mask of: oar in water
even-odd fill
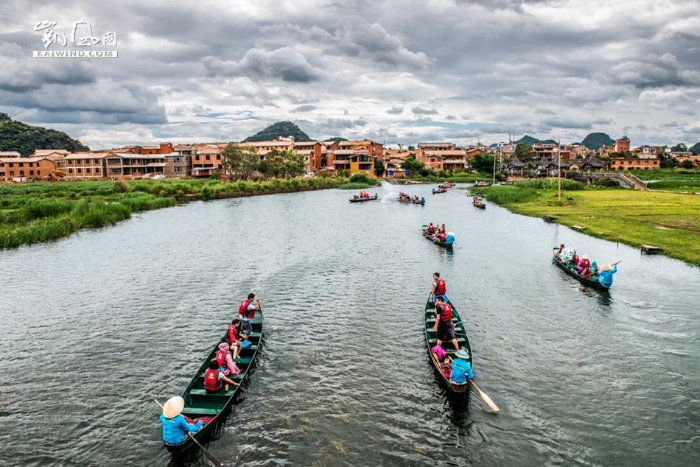
[[[206,457],[217,467],[225,467],[225,465],[215,456],[200,444],[193,435],[189,432],[186,433],[190,438],[203,452]],[[155,403],[162,409],[163,407],[158,401],[154,399]]]
[[[486,404],[494,413],[498,413],[501,409],[492,401],[490,397],[479,388],[473,380],[470,380],[471,383],[477,391],[479,395]]]

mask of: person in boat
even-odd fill
[[[240,351],[242,347],[242,342],[246,341],[248,336],[242,333],[240,319],[235,318],[229,326],[226,339],[228,344],[230,345],[230,348],[233,352],[232,358],[237,359]]]
[[[452,361],[450,377],[451,382],[458,384],[462,384],[467,383],[467,381],[474,378],[473,371],[470,364],[467,360],[470,358],[469,353],[465,348],[460,348],[455,354],[456,358]]]
[[[452,245],[454,242],[454,233],[451,231],[450,231],[445,238],[445,243],[449,244],[447,245]]]
[[[435,233],[435,225],[434,227],[433,223],[430,223],[427,229],[428,233],[432,235],[433,234]]]
[[[444,302],[447,301],[446,292],[446,285],[444,280],[440,278],[440,274],[436,271],[433,275],[433,285],[431,293],[433,299],[433,303],[436,303],[438,298],[442,298]]]
[[[169,399],[163,406],[163,412],[158,419],[162,424],[162,434],[163,440],[166,444],[175,445],[181,443],[185,438],[189,432],[193,433],[199,431],[203,425],[203,421],[199,420],[194,424],[189,423],[181,413],[185,404],[184,398],[177,396]]]
[[[591,264],[590,268],[582,274],[582,278],[597,281],[599,280],[599,269],[597,263],[597,261],[593,260]]]
[[[440,233],[444,234],[446,231],[444,222],[440,227],[439,229],[439,233]]]
[[[237,386],[241,385],[225,376],[216,358],[215,358],[210,361],[209,367],[206,371],[204,377],[204,387],[207,392],[217,392],[224,386],[224,391],[228,391],[229,387],[228,385],[231,384]]]
[[[459,345],[454,332],[454,324],[452,321],[452,310],[450,305],[444,300],[442,296],[438,296],[435,308],[436,310],[436,319],[434,329],[437,333],[437,345],[442,347],[442,342],[449,340],[453,343],[455,349],[459,350]]]
[[[258,299],[254,305],[253,301],[255,297],[254,293],[249,293],[248,298],[241,303],[239,307],[239,318],[242,324],[244,334],[249,336],[252,332],[252,327],[250,321],[255,315],[256,311],[260,310],[260,303]]]
[[[561,244],[560,245],[558,250],[555,254],[555,256],[557,259],[561,259],[561,254],[565,246],[563,243]]]
[[[438,234],[438,241],[442,243],[446,243],[447,237],[444,231]]]
[[[226,342],[223,342],[218,345],[219,350],[218,350],[215,358],[219,366],[220,371],[222,371],[225,376],[239,374],[242,370],[234,363],[232,353],[229,346],[231,345]],[[234,347],[237,349],[239,347]]]
[[[420,198],[420,204],[423,205],[425,204],[425,199],[422,195]]]
[[[583,275],[583,271],[589,269],[590,269],[590,262],[588,258],[588,255],[583,255],[581,259],[578,264],[577,269],[579,275]]]
[[[599,280],[600,284],[604,286],[609,288],[613,283],[613,274],[617,272],[617,268],[616,266],[620,261],[611,264],[613,265],[605,264],[600,267],[599,276]]]
[[[576,269],[580,260],[578,255],[577,254],[574,249],[574,251],[570,261],[566,264],[569,269]]]
[[[440,366],[440,369],[443,375],[448,379],[451,371],[451,358],[447,356],[446,351],[440,346],[436,345],[431,348],[432,353]]]

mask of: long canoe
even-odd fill
[[[378,196],[376,194],[375,196],[367,198],[349,199],[349,202],[354,203],[359,203],[369,201],[377,200],[378,198]]]
[[[474,187],[487,187],[492,185],[492,182],[478,181],[474,183]]]
[[[423,202],[416,202],[411,199],[407,200],[403,200],[399,198],[398,201],[401,203],[405,204],[424,205],[425,203],[423,199]]]
[[[482,201],[478,202],[478,203],[474,201],[472,203],[474,207],[480,208],[481,209],[485,209],[486,207],[485,203]]]
[[[445,189],[441,189],[435,190],[437,189],[432,189],[432,194],[438,194],[445,193],[448,191]]]
[[[436,315],[434,305],[429,295],[425,308],[425,335],[427,350],[431,361],[440,378],[443,382],[452,392],[459,393],[463,393],[467,391],[468,383],[459,384],[452,382],[449,378],[442,373],[440,364],[433,353],[431,352],[431,348],[437,344],[437,332],[433,330],[435,323]],[[469,340],[463,323],[453,303],[448,300],[452,310],[455,335],[461,348],[464,348],[468,350],[470,357],[467,361],[474,367],[473,360],[473,356]],[[442,342],[442,346],[446,353],[453,359],[458,358],[454,355],[456,351],[451,341]]]
[[[555,264],[565,271],[566,273],[580,281],[580,282],[586,286],[600,290],[606,291],[610,289],[597,281],[585,278],[579,275],[578,271],[576,269],[572,269],[566,266],[566,265],[562,260],[555,256],[553,258],[553,263]]]
[[[204,375],[209,366],[210,361],[215,358],[219,343],[226,342],[226,333],[223,338],[219,340],[214,348],[208,355],[183,393],[182,396],[185,401],[185,406],[182,413],[185,417],[192,419],[202,419],[204,423],[203,427],[193,435],[199,441],[215,426],[221,415],[233,400],[241,388],[229,384],[229,391],[224,391],[224,387],[217,393],[208,393],[204,388]],[[263,318],[262,311],[257,311],[255,317],[251,320],[252,332],[248,339],[251,345],[240,352],[238,360],[234,360],[236,365],[243,371],[237,375],[230,375],[229,378],[241,384],[247,379],[259,353],[263,335]],[[184,452],[195,444],[187,436],[182,443],[173,445],[165,443],[167,450],[174,453]]]
[[[427,225],[422,225],[423,231],[423,236],[430,241],[437,245],[447,249],[452,249],[453,245],[448,243],[439,241],[433,238],[431,234],[427,231],[428,227]]]

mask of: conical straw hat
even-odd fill
[[[183,398],[179,396],[176,396],[171,398],[164,404],[163,409],[163,413],[166,418],[173,418],[180,414],[184,407],[185,402]]]

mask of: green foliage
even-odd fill
[[[363,173],[356,173],[351,176],[349,180],[350,183],[359,183],[368,184],[370,185],[375,183],[375,181],[370,177]]]
[[[700,187],[700,178],[695,180],[670,180],[649,182],[647,185],[649,189],[662,189],[666,190],[689,191],[697,191]]]
[[[260,169],[260,159],[256,150],[252,147],[243,147],[233,144],[228,144],[224,150],[222,156],[222,164],[224,168],[229,176],[230,180],[237,180],[242,178],[249,179],[252,174]]]
[[[425,168],[425,164],[423,162],[416,160],[415,156],[411,155],[403,161],[400,167],[405,170],[408,170],[412,172],[416,171],[420,171]]]
[[[21,155],[26,157],[33,153],[36,149],[63,149],[73,152],[87,151],[90,149],[79,141],[71,138],[65,133],[41,127],[30,126],[20,122],[12,120],[7,114],[0,113],[0,151],[18,151]]]
[[[597,186],[608,187],[620,187],[619,182],[616,181],[612,179],[606,177],[604,178],[599,179],[593,183]]]
[[[221,179],[221,175],[218,169],[214,169],[210,177],[210,179],[215,180],[219,180]]]
[[[517,143],[514,153],[514,156],[522,162],[528,162],[532,160],[532,147],[526,144],[522,143]]]
[[[371,188],[373,186],[372,184],[357,182],[359,183],[345,183],[338,186],[339,189],[350,190],[354,190]]]
[[[379,177],[381,177],[385,171],[385,167],[384,162],[378,159],[374,159],[374,168],[375,174]]]
[[[539,196],[539,191],[533,187],[522,187],[514,185],[495,185],[497,186],[484,187],[472,191],[476,193],[480,193],[488,200],[498,204],[505,205],[512,203],[518,203],[530,201],[537,199]]]
[[[542,179],[530,179],[517,182],[514,186],[518,188],[531,188],[543,190],[546,189],[558,189],[558,180],[555,178],[544,178]],[[561,179],[561,189],[567,191],[576,191],[585,189],[585,185],[582,183],[577,181],[566,179]]]
[[[687,159],[680,164],[681,169],[682,168],[687,169],[693,169],[694,167],[694,166],[693,162]]]
[[[581,143],[584,146],[589,149],[596,150],[603,146],[610,146],[615,144],[615,140],[605,133],[591,133],[584,138]]]
[[[493,173],[494,165],[495,155],[490,153],[484,153],[478,154],[470,161],[471,168],[475,170],[482,173]]]
[[[292,136],[298,142],[306,142],[311,141],[311,138],[294,123],[287,121],[281,121],[273,124],[261,131],[245,139],[243,142],[253,142],[277,140],[281,137],[286,138]]]
[[[671,151],[676,152],[684,152],[688,151],[688,150],[687,146],[683,143],[682,142],[672,146]]]
[[[128,186],[124,181],[120,180],[119,180],[114,183],[114,193],[124,193],[128,192]]]

